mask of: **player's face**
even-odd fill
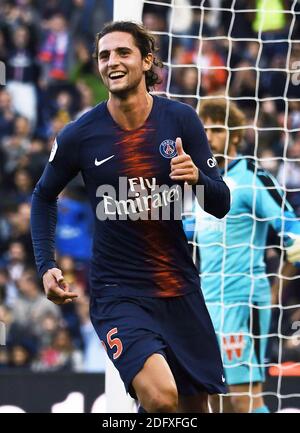
[[[212,151],[217,160],[222,158],[224,155],[229,153],[232,143],[229,142],[227,148],[228,133],[227,129],[218,122],[214,121],[210,118],[204,118],[203,121],[208,141]]]
[[[104,84],[112,94],[119,95],[123,95],[140,87],[146,90],[145,77],[145,72],[151,68],[152,62],[152,55],[150,54],[143,60],[139,48],[135,45],[135,41],[132,35],[128,33],[116,31],[108,34],[101,38],[98,45],[98,68]]]

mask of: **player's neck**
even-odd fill
[[[114,95],[110,95],[107,106],[110,113],[115,122],[124,130],[134,130],[139,128],[144,125],[151,111],[153,103],[153,99],[151,95],[146,91],[129,95],[125,98],[120,98]]]

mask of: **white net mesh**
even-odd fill
[[[143,22],[158,37],[160,48],[160,55],[165,67],[163,83],[156,89],[157,93],[189,104],[198,109],[204,99],[224,98],[228,101],[234,100],[246,115],[245,135],[241,151],[242,155],[269,170],[280,183],[283,195],[282,218],[286,199],[290,200],[299,218],[300,214],[300,103],[299,71],[300,7],[298,1],[265,0],[249,1],[223,0],[171,0],[167,1],[144,1]],[[250,377],[255,366],[266,368],[267,380],[262,394],[272,411],[278,411],[291,406],[300,408],[299,378],[295,378],[300,372],[300,349],[299,338],[300,312],[299,272],[292,276],[285,267],[283,239],[270,231],[267,244],[264,249],[268,278],[274,286],[278,285],[278,296],[274,304],[255,308],[272,310],[272,324],[268,333],[255,335],[255,340],[267,338],[267,359],[261,364],[255,364],[250,360],[254,350],[254,343],[249,355]],[[247,303],[248,307],[254,307],[253,297],[255,274],[253,257],[257,248],[251,240],[250,249],[249,297]],[[256,224],[264,219],[256,218],[255,209],[257,186],[253,185],[253,211],[251,217],[254,221],[251,239],[254,240]],[[224,279],[231,276],[239,278],[238,274],[226,274],[222,267],[221,301],[224,296]],[[195,235],[191,242],[195,259],[199,244]],[[226,230],[224,230],[222,246],[226,252]],[[254,328],[254,317],[250,314],[250,331]],[[224,308],[221,308],[221,325],[224,321]],[[243,306],[244,302],[234,302],[234,306]],[[235,215],[226,218],[238,218],[243,215]],[[247,394],[252,398],[252,386]],[[228,129],[228,111],[225,122]],[[227,336],[221,328],[221,337]],[[254,402],[251,398],[250,411]]]

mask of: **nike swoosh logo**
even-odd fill
[[[95,159],[95,166],[99,166],[106,162],[115,156],[113,155],[109,157],[99,161],[98,161],[96,157]]]

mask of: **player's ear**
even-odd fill
[[[239,142],[239,137],[237,135],[233,134],[231,138],[231,141],[233,145],[237,147]]]
[[[153,55],[152,53],[148,53],[146,57],[143,60],[143,69],[145,72],[151,69],[153,62]]]
[[[235,146],[238,147],[240,142],[240,141],[239,137],[236,137]]]

